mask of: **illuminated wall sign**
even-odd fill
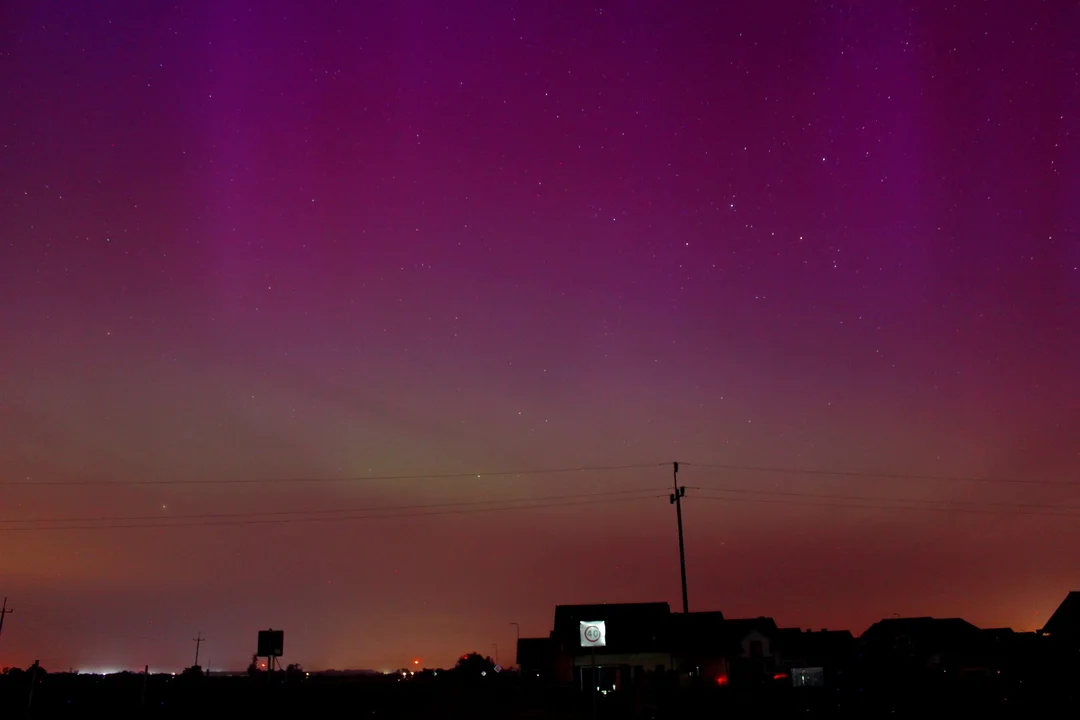
[[[583,621],[579,623],[579,631],[581,647],[606,647],[606,635],[605,620],[591,622]]]

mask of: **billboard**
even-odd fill
[[[258,640],[257,644],[258,648],[256,655],[259,657],[281,657],[283,654],[283,631],[270,629],[258,631]]]
[[[579,624],[579,634],[581,647],[592,648],[606,646],[606,632],[605,621],[601,620],[599,621],[581,621]]]

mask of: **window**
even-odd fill
[[[749,653],[752,658],[760,658],[764,656],[763,647],[763,642],[759,640],[752,640],[749,644]]]

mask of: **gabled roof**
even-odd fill
[[[895,645],[899,642],[913,651],[926,652],[938,652],[969,646],[981,639],[982,631],[974,625],[960,618],[942,618],[921,617],[917,618],[892,618],[882,620],[872,625],[860,636],[860,640],[872,647]]]
[[[973,635],[978,632],[979,628],[967,621],[960,618],[947,618],[918,617],[914,618],[894,618],[884,619],[875,623],[863,633],[862,638],[880,634],[884,635],[901,634],[912,636],[950,634],[960,634]]]
[[[1062,636],[1075,636],[1080,635],[1080,591],[1071,591],[1066,597],[1052,615],[1040,632]]]

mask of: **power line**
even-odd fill
[[[1080,483],[1065,481],[1007,478],[996,478],[923,474],[908,474],[882,473],[784,467],[755,466],[711,463],[682,463],[683,466],[737,471],[802,475],[812,475],[874,479],[916,480],[923,481],[983,483],[1062,486],[1080,488]]]
[[[318,484],[388,481],[450,480],[459,479],[549,475],[588,472],[605,472],[663,467],[669,463],[638,463],[632,464],[565,467],[560,468],[418,474],[380,475],[337,477],[247,478],[196,479],[100,479],[78,480],[14,480],[0,481],[0,487],[141,486],[198,485]],[[902,480],[1080,487],[1080,482],[1014,478],[1003,478],[833,470],[826,469],[710,463],[695,463],[681,462],[682,467],[699,468],[746,472],[894,480]]]
[[[836,500],[909,503],[916,506],[923,505],[931,506],[950,505],[984,509],[991,511],[998,509],[1072,510],[1080,512],[1080,506],[1074,505],[1028,503],[1024,502],[1015,503],[980,501],[948,500],[940,500],[878,496],[849,495],[770,490],[704,486],[689,488],[692,489],[727,493],[825,499]]]
[[[430,512],[412,512],[358,515],[349,515],[338,517],[290,517],[232,520],[227,520],[220,522],[200,521],[178,522],[161,522],[121,524],[57,525],[38,527],[10,527],[0,528],[0,532],[71,530],[157,529],[163,529],[185,527],[218,527],[279,524],[298,522],[332,522],[438,516],[520,510],[530,510],[557,507],[568,507],[651,499],[666,496],[662,494],[651,494],[623,497],[611,497],[544,503],[523,504],[499,507],[460,508]]]
[[[603,472],[660,467],[667,463],[634,464],[568,467],[548,469],[532,469],[485,472],[478,471],[467,472],[403,475],[362,476],[338,477],[206,479],[164,479],[158,480],[136,479],[106,479],[41,481],[29,480],[0,481],[0,487],[93,486],[116,485],[121,486],[138,485],[224,485],[332,483],[355,482],[458,479],[561,474],[583,472]]]
[[[1040,516],[1078,518],[1080,514],[1072,513],[1058,513],[1018,508],[1011,510],[1001,509],[997,510],[962,507],[925,507],[909,505],[897,505],[879,504],[875,505],[832,502],[807,502],[803,500],[791,499],[793,500],[723,496],[695,495],[695,497],[705,500],[762,504],[771,504],[810,507],[822,507],[868,510],[915,511],[948,512],[963,512],[979,514],[1000,514],[1004,512],[1008,514]]]
[[[61,523],[107,523],[152,521],[197,520],[309,515],[363,513],[402,510],[415,510],[489,505],[500,503],[520,503],[605,497],[647,492],[660,492],[655,487],[612,491],[519,498],[500,498],[484,500],[438,503],[338,508],[325,508],[305,510],[257,511],[223,513],[206,513],[175,515],[103,516],[81,516],[62,518],[0,518],[0,524]]]

